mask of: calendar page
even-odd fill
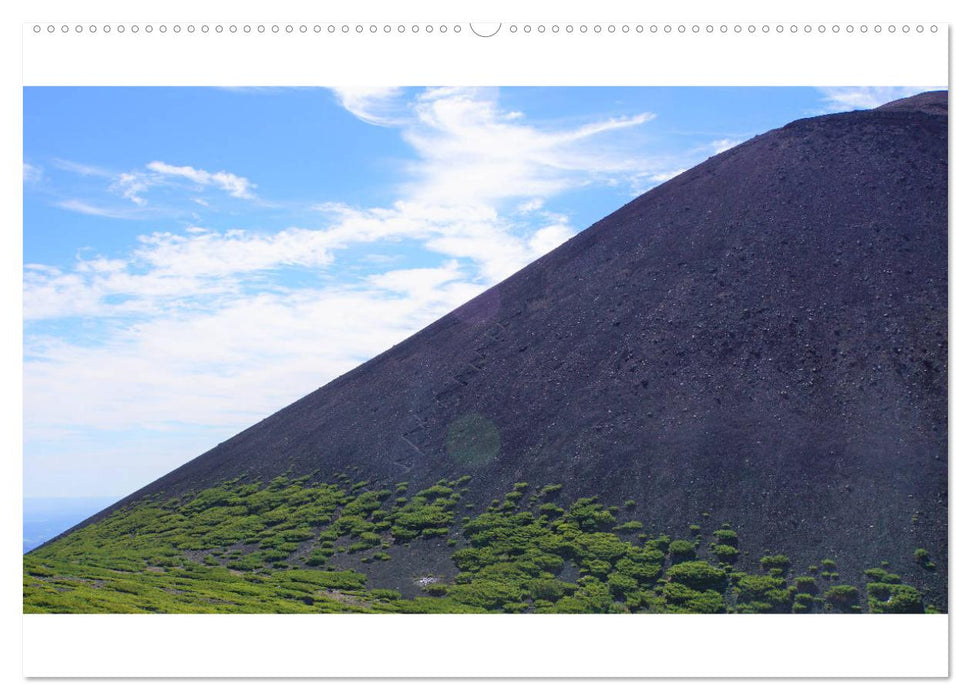
[[[854,14],[771,7],[658,8],[625,4],[469,7],[457,4],[273,7],[217,13],[180,3],[137,14],[108,7],[27,8],[22,31],[22,248],[12,252],[22,334],[23,673],[29,677],[367,677],[371,678],[936,677],[948,675],[949,536],[949,24],[929,6]]]

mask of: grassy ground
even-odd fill
[[[836,561],[825,560],[803,572],[793,572],[785,554],[769,554],[761,558],[758,570],[738,571],[740,537],[728,522],[716,528],[687,525],[681,537],[646,533],[641,523],[622,517],[635,503],[607,507],[592,497],[561,504],[557,483],[534,488],[523,482],[479,513],[461,504],[469,476],[413,492],[405,482],[380,488],[343,474],[335,484],[317,484],[280,477],[266,484],[232,481],[181,500],[145,500],[24,556],[24,611],[30,613],[388,613],[518,613],[702,613],[935,612],[923,604],[922,593],[882,567],[867,569],[867,591],[840,583]],[[459,574],[452,580],[422,580],[422,594],[408,600],[398,590],[371,588],[364,574],[335,566],[352,554],[362,561],[394,567],[393,551],[438,538],[447,542]]]

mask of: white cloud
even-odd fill
[[[574,232],[571,228],[563,224],[552,224],[536,231],[528,242],[530,257],[538,257],[562,244],[572,236]]]
[[[99,216],[109,218],[119,218],[123,219],[132,218],[137,218],[139,213],[111,207],[102,207],[94,205],[76,199],[57,201],[56,206],[66,210],[93,216]]]
[[[255,234],[242,231],[231,231],[224,233],[209,233],[187,236],[168,233],[156,233],[139,238],[142,245],[135,252],[135,259],[150,266],[154,273],[181,278],[238,275],[290,265],[321,267],[332,263],[333,240],[322,231],[292,228],[273,234]]]
[[[189,166],[175,166],[159,161],[153,161],[146,166],[149,171],[163,175],[184,178],[198,185],[205,186],[214,186],[229,193],[233,197],[247,199],[253,198],[252,190],[255,186],[247,178],[223,171],[212,173]]]
[[[400,103],[401,88],[395,87],[355,87],[337,87],[332,89],[344,108],[358,118],[372,124],[382,126],[390,126],[400,123],[404,110]]]
[[[367,284],[241,297],[214,310],[171,314],[130,325],[99,346],[84,346],[55,341],[35,341],[26,349],[25,396],[25,424],[28,435],[50,426],[94,425],[101,429],[117,430],[174,421],[240,427],[293,400],[322,383],[387,348],[483,290],[482,286],[464,282],[455,262],[448,262],[440,268],[400,270],[371,278]]]
[[[929,88],[903,87],[824,87],[818,89],[822,94],[824,103],[827,111],[836,112],[875,108],[889,102],[911,96],[927,90]]]
[[[151,189],[164,186],[173,187],[180,181],[186,181],[194,185],[196,189],[210,187],[226,192],[232,197],[240,199],[255,199],[253,190],[257,187],[247,178],[227,171],[211,172],[186,165],[176,166],[160,161],[153,161],[147,164],[144,170],[136,169],[125,172],[118,172],[99,166],[55,158],[51,161],[57,169],[87,177],[95,177],[108,181],[108,191],[115,193],[139,206],[146,206],[147,200],[142,195]],[[199,197],[195,197],[190,200],[201,206],[209,207],[209,202]]]
[[[182,235],[160,232],[138,237],[139,244],[127,259],[106,259],[80,260],[69,270],[48,266],[24,266],[24,320],[51,318],[92,317],[165,312],[202,302],[199,297],[208,297],[208,304],[226,303],[226,295],[238,295],[242,282],[256,274],[288,266],[322,268],[332,264],[334,251],[354,238],[332,231],[291,228],[276,233],[264,234],[235,231]]]
[[[406,167],[408,177],[401,187],[402,198],[390,207],[365,209],[329,202],[319,209],[337,218],[340,234],[358,241],[417,239],[433,252],[474,262],[478,280],[496,283],[575,233],[567,220],[548,208],[547,200],[572,189],[596,183],[611,184],[657,172],[662,161],[634,155],[621,134],[649,122],[655,115],[645,112],[627,116],[596,120],[569,127],[526,124],[523,112],[506,110],[500,104],[498,90],[478,88],[432,88],[407,100],[398,88],[334,90],[343,106],[360,118],[373,124],[397,126],[417,157]]]
[[[679,175],[686,170],[682,168],[666,172],[661,172],[650,175],[647,178],[650,182],[660,184]]]
[[[743,142],[738,139],[722,138],[724,139],[718,139],[710,143],[710,147],[714,154],[719,154],[728,150],[729,150]]]
[[[542,209],[544,205],[544,201],[539,198],[534,198],[520,204],[517,208],[517,212],[523,214],[527,214],[531,212],[537,211]]]
[[[51,162],[57,169],[85,176],[91,176],[108,179],[114,178],[115,174],[109,170],[101,167],[88,164],[84,164],[64,159],[54,158]]]
[[[153,183],[142,175],[137,173],[123,173],[117,177],[111,187],[114,190],[120,191],[123,197],[138,205],[145,205],[147,202],[140,194],[148,189]]]
[[[23,161],[23,180],[25,183],[30,182],[30,183],[39,182],[43,176],[43,169],[39,167]]]
[[[632,158],[620,142],[599,141],[596,137],[642,125],[654,117],[648,113],[598,121],[566,129],[543,128],[522,123],[521,116],[501,109],[496,91],[480,89],[435,89],[426,91],[414,103],[414,118],[404,127],[403,136],[420,157],[414,168],[415,179],[406,190],[410,198],[444,205],[472,202],[495,205],[510,199],[525,200],[549,197],[594,180],[627,173],[645,166],[643,159]]]
[[[411,268],[399,269],[369,277],[368,282],[375,288],[413,296],[418,295],[426,295],[444,285],[461,280],[464,276],[459,267],[458,261],[450,260],[438,268]]]

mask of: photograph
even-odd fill
[[[23,613],[50,614],[917,614],[948,613],[948,92],[946,87],[792,85],[516,86],[221,86],[49,84],[23,86]]]

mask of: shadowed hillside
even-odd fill
[[[679,533],[694,522],[711,531],[728,522],[743,542],[733,562],[740,569],[758,570],[764,553],[785,551],[795,572],[834,559],[849,584],[863,585],[863,569],[883,564],[914,582],[939,609],[947,607],[947,93],[928,93],[870,110],[799,120],[720,154],[632,201],[515,275],[391,349],[189,462],[79,526],[147,497],[184,503],[199,491],[235,479],[262,484],[283,475],[318,485],[361,480],[377,490],[408,482],[403,497],[469,475],[462,498],[472,515],[501,503],[515,483],[561,485],[561,506],[594,495],[604,504],[627,504],[623,518],[642,523],[646,534]],[[426,572],[449,582],[458,574],[444,540],[458,531],[446,530],[409,539],[408,553],[384,561],[330,560],[368,575],[368,579],[413,596]]]

